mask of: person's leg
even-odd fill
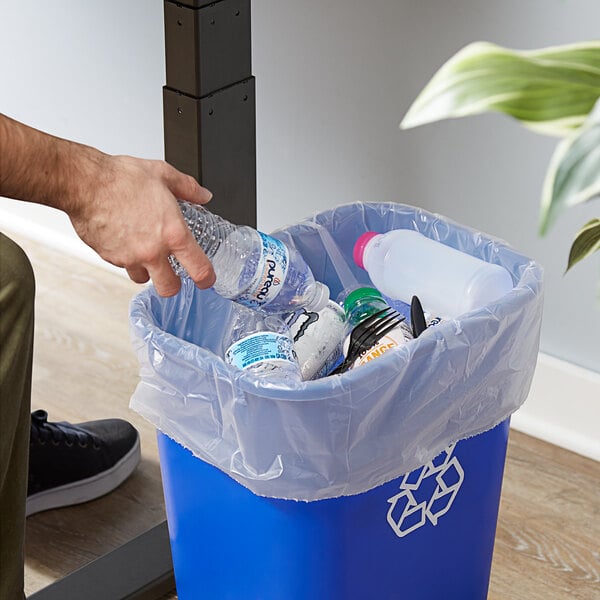
[[[28,477],[28,450],[30,431],[30,403],[32,363],[35,283],[32,268],[23,250],[11,240],[0,232],[0,571],[0,598],[4,600],[23,599],[25,507]]]
[[[31,264],[22,249],[0,232],[0,574],[0,600],[23,599],[25,517],[42,511],[90,501],[110,492],[128,478],[137,466],[141,457],[139,432],[129,423],[121,419],[106,419],[76,424],[48,422],[46,411],[38,410],[30,415],[33,343],[35,282]]]

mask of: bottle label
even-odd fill
[[[257,275],[247,291],[235,300],[241,304],[254,309],[259,308],[273,301],[281,289],[287,275],[289,260],[289,253],[287,247],[279,240],[258,231],[262,242],[261,255],[256,269]]]
[[[367,363],[379,357],[386,352],[406,343],[406,339],[402,328],[400,325],[380,339],[375,345],[358,357],[353,366],[356,367]]]
[[[291,313],[287,319],[286,322],[290,329],[290,333],[295,343],[298,343],[300,339],[306,340],[313,337],[322,324],[323,320],[318,312],[310,312],[305,309],[302,309],[294,313]]]
[[[316,379],[326,376],[343,360],[342,347],[346,325],[343,310],[330,300],[328,305],[319,312],[310,312],[304,309],[291,314],[286,321],[289,327],[304,379]]]
[[[430,327],[435,326],[443,322],[443,319],[440,317],[434,317],[430,318],[427,313],[425,314],[427,321],[427,327]]]
[[[313,376],[312,379],[319,379],[328,375],[335,369],[343,362],[344,356],[342,350],[341,344],[339,344],[326,359],[323,364]]]
[[[273,332],[257,332],[243,338],[235,342],[229,347],[225,353],[225,358],[226,362],[240,369],[244,369],[256,364],[267,361],[272,362],[287,362],[296,363],[297,361],[293,345],[293,341],[287,336]]]

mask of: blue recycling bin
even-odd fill
[[[542,269],[503,242],[418,208],[394,203],[357,203],[338,206],[274,234],[287,243],[294,244],[308,263],[316,279],[328,284],[333,299],[345,288],[369,284],[368,274],[349,260],[356,240],[367,231],[383,232],[400,228],[414,229],[439,242],[505,268],[513,278],[514,288],[495,302],[429,328],[422,335],[358,369],[313,381],[275,385],[225,363],[222,358],[223,344],[236,305],[184,279],[179,295],[162,299],[151,286],[133,298],[130,313],[132,338],[140,364],[140,379],[130,406],[156,426],[176,581],[180,600],[483,600],[487,595],[510,417],[526,399],[536,365],[542,314]]]
[[[218,469],[193,456],[190,452],[164,434],[158,434],[160,459],[176,583],[179,600],[484,600],[487,596],[509,426],[508,419],[489,431],[454,444],[427,464],[402,477],[359,495],[307,502],[260,497]]]

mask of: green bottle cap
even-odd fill
[[[348,295],[344,301],[344,309],[347,314],[351,311],[352,307],[358,302],[367,298],[373,298],[377,299],[382,300],[383,298],[380,292],[376,289],[372,287],[361,287],[354,290]]]

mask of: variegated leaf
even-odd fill
[[[584,126],[558,144],[547,171],[542,194],[540,222],[540,231],[542,235],[546,233],[549,227],[562,210],[600,196],[600,103]]]
[[[600,95],[600,41],[589,42],[529,51],[515,51],[485,42],[476,42],[465,47],[441,67],[414,102],[401,123],[401,128],[409,128],[447,118],[468,116],[491,111],[505,113],[519,120],[526,126],[551,135],[565,135],[581,125]]]
[[[593,253],[600,250],[600,219],[594,218],[585,225],[578,233],[572,244],[569,256],[567,271],[577,263]]]

